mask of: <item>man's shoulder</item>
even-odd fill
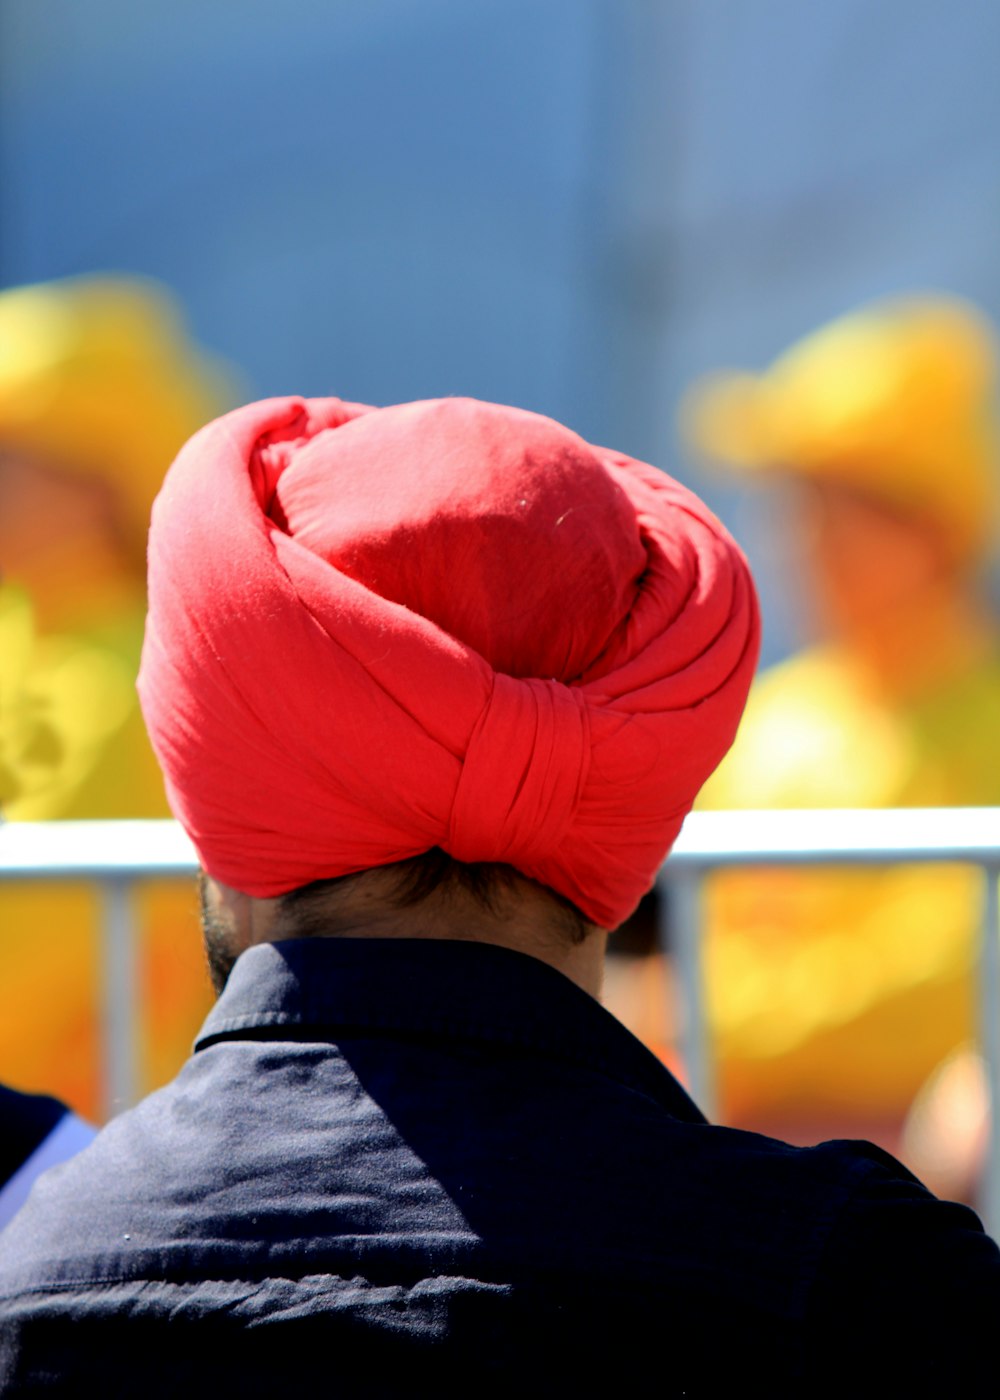
[[[431,1081],[416,1102],[393,1101],[372,1044],[354,1058],[369,1086],[378,1081],[381,1106],[365,1100],[339,1064],[333,1067],[352,1095],[337,1102],[334,1080],[323,1078],[325,1117],[340,1121],[305,1132],[293,1095],[274,1100],[269,1142],[225,1122],[224,1105],[193,1092],[190,1074],[111,1124],[83,1154],[41,1179],[25,1209],[0,1239],[0,1356],[43,1354],[71,1327],[74,1357],[96,1358],[141,1336],[158,1348],[161,1326],[194,1354],[210,1331],[218,1344],[243,1329],[268,1337],[279,1322],[328,1348],[331,1327],[346,1346],[446,1347],[513,1356],[543,1333],[575,1347],[591,1336],[619,1357],[624,1340],[647,1357],[668,1329],[680,1374],[708,1374],[714,1364],[705,1352],[722,1318],[752,1375],[781,1355],[790,1375],[808,1374],[810,1347],[828,1351],[844,1327],[876,1346],[875,1324],[901,1339],[915,1319],[965,1338],[970,1316],[1000,1306],[1000,1261],[971,1211],[936,1200],[895,1160],[866,1143],[834,1142],[803,1149],[751,1133],[678,1119],[647,1093],[573,1070],[539,1071],[539,1086],[491,1102],[479,1123],[473,1094],[442,1098]],[[463,1132],[426,1135],[429,1117],[444,1112],[462,1117]],[[137,1321],[126,1337],[114,1331],[125,1315]]]
[[[178,1276],[210,1276],[236,1257],[249,1275],[286,1234],[298,1242],[283,1252],[292,1271],[372,1250],[371,1240],[405,1235],[415,1253],[444,1248],[493,1274],[530,1274],[533,1247],[555,1271],[596,1278],[615,1268],[657,1289],[666,1272],[711,1274],[714,1291],[743,1288],[748,1258],[768,1256],[771,1281],[788,1296],[809,1287],[843,1230],[861,1232],[842,1257],[857,1252],[881,1220],[934,1219],[973,1234],[980,1230],[973,1212],[936,1201],[902,1165],[870,1143],[839,1141],[804,1149],[755,1133],[680,1119],[648,1094],[603,1077],[552,1064],[505,1100],[487,1075],[471,1074],[469,1095],[441,1094],[431,1083],[417,1098],[341,1101],[332,1096],[322,1126],[295,1096],[274,1096],[260,1116],[244,1116],[244,1104],[201,1101],[190,1090],[196,1063],[179,1079],[111,1123],[84,1152],[41,1177],[27,1204],[0,1238],[0,1296],[19,1280],[151,1277],[168,1256]],[[294,1224],[305,1202],[310,1208],[310,1235]],[[443,1132],[441,1117],[456,1119]]]

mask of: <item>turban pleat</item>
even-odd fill
[[[494,677],[493,691],[475,727],[466,750],[452,806],[448,834],[443,844],[456,859],[471,862],[493,860],[523,866],[558,848],[578,808],[589,765],[589,731],[585,702],[579,691],[552,681],[518,680],[499,674]]]
[[[398,861],[439,845],[461,861],[503,861],[561,893],[601,926],[621,923],[651,883],[700,787],[731,743],[755,666],[759,639],[758,605],[744,558],[720,524],[690,492],[654,468],[592,447],[549,419],[474,401],[448,400],[376,410],[332,400],[282,399],[251,405],[208,426],[180,453],[156,502],[150,539],[150,606],[139,691],[171,802],[211,875],[254,896],[273,896],[311,881]],[[520,636],[533,674],[516,674]]]

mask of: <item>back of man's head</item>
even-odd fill
[[[546,417],[477,401],[448,399],[375,410],[332,400],[282,399],[240,409],[200,432],[177,458],[155,507],[150,542],[150,611],[140,684],[143,707],[174,808],[212,877],[251,896],[270,899],[311,884],[441,851],[460,864],[502,864],[555,892],[595,925],[615,927],[649,887],[702,783],[731,743],[755,666],[760,626],[746,561],[721,525],[691,493],[654,468],[592,446]]]

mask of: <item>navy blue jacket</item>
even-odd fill
[[[186,1066],[171,1084],[110,1124],[84,1153],[44,1176],[0,1240],[0,1392],[159,1396],[354,1395],[485,1395],[508,1391],[599,1394],[607,1383],[669,1395],[876,1393],[976,1394],[979,1375],[993,1367],[992,1335],[1000,1309],[1000,1256],[969,1209],[935,1200],[895,1161],[866,1143],[829,1143],[806,1150],[708,1124],[662,1065],[591,998],[537,959],[475,943],[320,939],[259,946],[242,955]]]

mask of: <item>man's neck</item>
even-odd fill
[[[205,878],[202,893],[207,940],[223,940],[233,958],[252,945],[305,936],[387,939],[445,939],[490,943],[534,956],[560,972],[593,997],[600,998],[608,932],[594,926],[583,940],[571,940],[549,893],[529,880],[519,880],[505,894],[497,909],[492,912],[467,891],[438,891],[412,906],[398,907],[391,902],[388,882],[372,870],[345,890],[323,899],[304,924],[300,909],[280,899],[256,899]]]

